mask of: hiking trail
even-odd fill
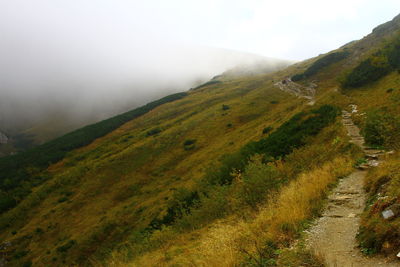
[[[313,82],[309,83],[310,84],[306,87],[292,81],[290,77],[274,84],[279,88],[279,89],[285,92],[287,92],[301,98],[304,98],[309,100],[309,105],[314,105],[315,103],[315,96],[317,84]]]
[[[351,113],[357,113],[357,105],[350,105],[351,112],[346,111],[342,111],[342,121],[351,139],[351,142],[362,148],[368,160],[350,175],[340,180],[339,184],[330,194],[328,198],[328,203],[322,215],[309,230],[306,231],[306,243],[308,247],[323,258],[328,266],[347,267],[353,267],[400,266],[399,261],[393,258],[385,258],[381,256],[369,257],[362,254],[359,248],[356,240],[356,236],[360,223],[360,216],[365,207],[365,203],[367,196],[363,186],[365,176],[368,168],[378,166],[379,164],[379,157],[385,153],[385,151],[369,148],[364,145],[364,139],[360,134],[359,128],[354,124],[351,118]]]

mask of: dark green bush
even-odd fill
[[[225,110],[223,111],[228,110],[231,108],[227,105],[223,104],[222,106],[222,110]]]
[[[195,146],[196,140],[194,139],[189,139],[187,140],[183,143],[183,145],[185,150],[191,150],[195,148]]]
[[[260,154],[264,156],[265,160],[281,158],[292,152],[294,149],[305,145],[307,137],[316,135],[325,127],[332,123],[338,115],[340,110],[336,107],[328,105],[324,105],[317,109],[312,110],[308,112],[302,112],[297,114],[273,132],[267,137],[255,142],[250,142],[237,152],[232,154],[226,155],[221,159],[220,167],[216,169],[209,169],[205,179],[208,184],[218,184],[222,185],[231,183],[233,178],[232,173],[233,169],[242,171],[247,164],[250,158],[255,154]]]
[[[218,84],[223,82],[216,80],[212,80],[210,81],[209,81],[201,85],[194,88],[192,89],[194,90],[202,88],[208,86]]]
[[[161,229],[162,226],[168,226],[174,223],[177,219],[182,218],[185,214],[189,214],[192,207],[196,205],[199,200],[199,196],[198,192],[192,192],[184,188],[179,188],[174,194],[171,200],[169,201],[167,210],[165,215],[161,218],[157,218],[153,219],[149,225],[148,229],[151,230]]]
[[[68,197],[64,197],[66,196],[59,198],[57,202],[60,203],[62,203],[69,200]]]
[[[337,52],[331,53],[315,61],[305,72],[301,74],[297,74],[291,77],[292,81],[299,81],[312,76],[313,75],[314,75],[324,68],[345,58],[349,55],[349,52],[345,51],[341,51],[343,52]]]
[[[395,69],[400,69],[400,38],[396,38],[398,39],[395,41],[385,49],[387,50],[386,54],[388,59],[389,64]]]
[[[267,134],[273,130],[273,127],[269,126],[267,127],[265,127],[262,132],[263,134]]]
[[[196,140],[194,139],[189,139],[184,142],[184,146],[187,146],[192,145],[196,143]]]
[[[352,70],[343,83],[343,87],[360,87],[367,84],[378,80],[390,72],[391,68],[386,62],[374,63],[372,59],[367,59],[359,64],[357,67]]]
[[[16,251],[13,256],[15,259],[19,259],[24,257],[30,252],[26,250],[18,250],[20,251]]]
[[[363,131],[365,138],[366,143],[373,146],[377,146],[398,147],[398,143],[400,142],[400,118],[394,116],[389,113],[382,110],[374,110],[367,114],[366,122]]]
[[[56,248],[57,252],[64,253],[66,252],[77,243],[76,242],[75,240],[70,240],[68,241],[63,245]]]
[[[343,59],[349,56],[349,52],[345,51],[341,51],[343,52],[334,52],[327,55],[315,61],[304,73],[305,77],[309,77],[319,72],[321,69],[326,67]]]
[[[266,158],[270,157],[277,158],[283,157],[293,151],[293,149],[300,147],[304,145],[308,136],[314,136],[321,130],[333,122],[339,113],[339,109],[336,107],[328,105],[323,105],[319,109],[313,110],[307,113],[299,113],[291,118],[288,122],[285,123],[267,137],[259,141],[254,143],[255,153],[264,154]]]
[[[291,77],[291,80],[295,82],[298,81],[302,80],[306,78],[306,77],[303,73],[301,74],[296,74]]]
[[[5,193],[0,191],[0,211],[7,210],[15,206],[16,204],[16,202],[14,198],[9,195]]]
[[[146,133],[146,136],[152,136],[157,134],[161,132],[162,130],[159,128],[155,128],[150,130]]]
[[[390,72],[396,69],[400,71],[400,35],[396,36],[392,41],[371,57],[363,61],[355,68],[348,74],[343,84],[344,87],[351,87],[356,88],[378,80],[386,75]]]

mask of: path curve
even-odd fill
[[[317,84],[313,82],[309,83],[310,84],[306,87],[292,81],[291,78],[285,78],[285,79],[274,84],[276,85],[279,89],[286,92],[294,95],[298,97],[307,99],[309,100],[308,104],[310,105],[314,105],[315,103],[315,97]]]

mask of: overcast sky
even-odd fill
[[[53,105],[58,106],[71,103],[99,110],[97,106],[112,102],[116,105],[144,102],[160,94],[160,90],[178,91],[186,88],[196,80],[206,79],[237,63],[229,53],[221,55],[221,50],[211,50],[207,47],[241,51],[280,59],[301,60],[327,52],[355,39],[359,39],[371,32],[372,28],[391,19],[400,12],[400,0],[301,0],[131,0],[0,0],[0,113],[10,113],[10,107],[15,106],[11,100],[1,102],[5,99],[22,100],[19,104],[31,106],[31,110]],[[41,100],[46,95],[45,105]]]
[[[360,38],[369,33],[372,28],[391,19],[400,12],[400,1],[394,0],[279,0],[151,0],[0,0],[0,26],[2,31],[11,31],[16,35],[22,35],[30,41],[45,38],[52,43],[48,46],[55,46],[59,42],[66,42],[74,48],[87,49],[88,44],[93,49],[99,49],[103,46],[124,41],[138,50],[155,48],[162,42],[198,44],[250,52],[266,56],[296,60],[304,59],[335,48],[351,40]]]

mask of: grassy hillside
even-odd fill
[[[87,145],[96,139],[114,130],[126,122],[145,114],[158,106],[184,97],[187,93],[178,93],[163,98],[117,116],[79,129],[39,146],[24,152],[11,156],[0,158],[0,168],[2,171],[0,174],[0,214],[12,208],[27,195],[31,192],[30,189],[48,179],[47,175],[43,171],[51,164],[63,159],[68,152],[74,149]]]
[[[202,266],[301,266],[322,266],[318,259],[306,250],[292,251],[287,249],[316,216],[320,213],[326,195],[339,178],[351,172],[354,163],[361,160],[361,153],[355,146],[351,145],[337,115],[340,110],[355,102],[359,107],[361,115],[353,118],[361,127],[371,145],[391,148],[398,144],[397,130],[399,109],[400,74],[393,65],[383,74],[355,87],[345,85],[364,63],[380,55],[389,62],[392,54],[396,56],[399,18],[377,29],[370,35],[330,53],[291,66],[275,73],[246,77],[218,76],[218,82],[209,82],[173,99],[159,103],[134,116],[103,122],[106,127],[90,126],[64,138],[61,146],[49,144],[41,148],[44,152],[32,151],[27,161],[11,160],[6,164],[23,164],[17,168],[10,165],[6,170],[13,176],[17,169],[25,174],[18,181],[18,190],[26,190],[17,206],[0,215],[0,239],[11,243],[1,248],[0,253],[13,266],[111,266],[186,266],[192,264]],[[306,101],[279,90],[274,83],[303,72],[300,83],[317,82],[316,104],[312,107]],[[375,230],[376,236],[360,237],[367,250],[373,245],[376,253],[380,251],[372,241],[368,243],[365,239],[380,240],[388,232]],[[364,228],[373,230],[372,215],[366,210]],[[367,186],[376,188],[382,185],[372,172]],[[396,175],[381,174],[391,180],[396,189]],[[389,196],[399,198],[397,190],[387,189]],[[377,199],[373,197],[377,191],[371,188],[371,203]],[[52,154],[63,156],[46,160]],[[8,196],[11,191],[3,190],[2,194]],[[388,174],[396,171],[388,166]]]

